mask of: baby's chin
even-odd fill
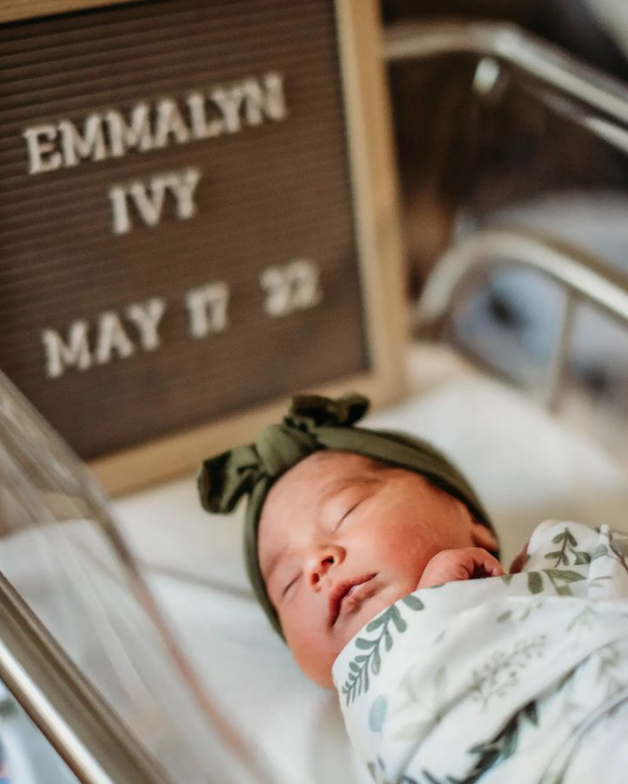
[[[332,677],[332,666],[342,651],[370,621],[393,602],[389,602],[381,606],[375,605],[370,608],[362,607],[360,611],[338,619],[332,630],[328,629],[327,635],[321,635],[319,650],[314,650],[311,645],[300,651],[291,646],[296,662],[307,677],[321,687],[329,689],[334,688]]]

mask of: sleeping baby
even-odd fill
[[[579,784],[627,782],[628,756],[628,539],[603,527],[598,531],[573,523],[544,523],[536,529],[527,548],[506,574],[498,560],[498,542],[485,509],[470,485],[450,461],[427,443],[396,432],[368,430],[354,425],[367,411],[368,401],[357,394],[333,400],[316,396],[297,397],[282,423],[265,429],[255,444],[242,446],[205,461],[198,481],[203,505],[211,512],[231,512],[243,496],[248,496],[245,526],[245,555],[251,583],[274,628],[284,637],[301,669],[322,687],[336,686],[349,734],[377,782],[411,784]]]

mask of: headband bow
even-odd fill
[[[255,444],[238,446],[217,456],[204,461],[199,479],[199,488],[202,505],[207,511],[217,513],[229,513],[233,511],[242,497],[251,494],[260,482],[274,481],[307,456],[324,447],[317,439],[317,430],[321,427],[349,427],[363,417],[369,406],[369,400],[360,394],[348,394],[335,400],[315,395],[295,396],[281,424],[268,426],[260,435]]]

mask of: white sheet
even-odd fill
[[[335,695],[311,684],[298,672],[282,642],[274,635],[249,591],[241,558],[241,518],[209,518],[198,505],[193,477],[124,498],[116,504],[125,531],[213,700],[224,706],[225,718],[247,742],[263,773],[261,779],[280,784],[344,784],[357,779],[369,780],[368,773],[357,767],[346,742]],[[403,403],[370,417],[372,425],[418,433],[446,451],[472,479],[495,521],[506,561],[518,551],[541,519],[571,519],[628,530],[628,481],[622,470],[596,446],[567,431],[533,403],[469,369],[445,351],[415,347],[409,356],[413,392]]]

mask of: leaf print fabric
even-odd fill
[[[384,610],[355,636],[335,662],[333,672],[349,734],[379,784],[552,784],[589,784],[593,780],[611,783],[614,769],[628,771],[628,538],[602,526],[598,531],[575,523],[547,522],[536,528],[528,547],[528,561],[520,574],[462,582],[417,591]],[[599,760],[594,754],[600,726],[615,740],[611,756],[606,742],[601,742]],[[600,767],[592,780],[590,766],[593,759]],[[576,758],[586,760],[588,766],[572,764]]]
[[[386,653],[391,650],[394,644],[393,634],[401,634],[406,631],[407,625],[397,605],[394,604],[365,626],[364,630],[367,634],[375,632],[376,637],[359,636],[354,639],[355,647],[364,652],[357,655],[349,664],[349,674],[342,688],[342,693],[346,695],[347,703],[352,702],[363,690],[367,691],[369,687],[369,668],[373,676],[378,675],[381,665],[381,658],[380,645]],[[422,601],[414,595],[410,595],[401,600],[400,604],[404,604],[415,611],[423,610],[424,606]]]

